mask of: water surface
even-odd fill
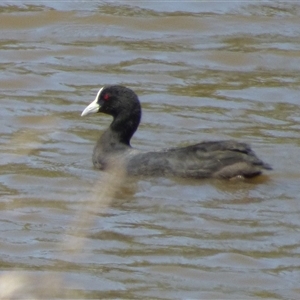
[[[300,125],[299,75],[300,36],[299,21],[300,5],[294,2],[265,1],[261,3],[216,2],[208,3],[186,2],[74,2],[5,2],[0,5],[0,69],[1,107],[0,242],[0,297],[5,298],[42,298],[172,299],[297,299],[300,291],[300,243],[299,167]],[[95,141],[111,121],[108,116],[96,115],[81,118],[80,113],[94,98],[99,88],[106,84],[123,84],[135,90],[141,99],[143,111],[142,124],[132,140],[133,146],[141,149],[180,146],[205,140],[236,139],[250,143],[261,158],[273,166],[273,171],[252,181],[187,180],[167,178],[143,178],[128,180],[121,174],[109,174],[92,169],[91,154]]]

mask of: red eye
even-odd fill
[[[109,101],[110,95],[107,93],[103,95],[103,100],[107,101],[108,99]]]

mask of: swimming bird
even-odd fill
[[[122,165],[125,169],[127,175],[132,176],[171,176],[191,178],[233,178],[237,177],[248,178],[261,174],[263,169],[269,170],[273,169],[257,157],[248,144],[239,142],[233,140],[217,141],[204,141],[191,146],[170,148],[154,151],[143,151],[135,149],[131,147],[130,140],[140,124],[141,116],[141,106],[138,97],[134,91],[126,87],[118,85],[103,86],[98,92],[94,101],[83,110],[81,116],[100,112],[112,116],[113,120],[109,127],[98,140],[94,148],[93,155],[93,163],[96,168],[105,170],[112,166],[117,162],[122,162]]]

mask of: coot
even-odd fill
[[[141,117],[141,108],[139,100],[136,94],[130,89],[123,86],[115,85],[102,87],[98,92],[94,101],[84,109],[81,116],[101,112],[112,116],[113,120],[109,127],[98,140],[93,152],[93,163],[96,168],[102,169],[106,169],[118,162],[122,163],[127,174],[138,176],[142,175],[151,176],[171,176],[197,178],[223,178],[244,177],[249,178],[261,174],[263,169],[270,170],[270,166],[259,159],[251,149],[249,145],[231,140],[221,141],[205,141],[191,146],[175,148],[164,149],[156,151],[140,151],[131,147],[130,140],[137,129],[139,125]]]

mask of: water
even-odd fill
[[[0,224],[0,296],[4,299],[23,298],[182,299],[298,299],[300,290],[300,253],[299,157],[300,135],[299,64],[300,37],[299,21],[300,5],[295,2],[282,3],[277,1],[251,2],[121,2],[15,2],[5,1],[0,6],[1,41],[0,46],[1,129]],[[140,97],[143,109],[142,123],[132,142],[135,147],[146,149],[185,145],[203,140],[236,139],[250,143],[259,156],[273,166],[274,170],[254,180],[243,182],[157,178],[124,179],[123,174],[108,174],[93,169],[91,158],[93,146],[98,136],[111,123],[109,116],[97,115],[81,118],[80,113],[94,98],[99,88],[105,84],[123,84],[135,90]]]

